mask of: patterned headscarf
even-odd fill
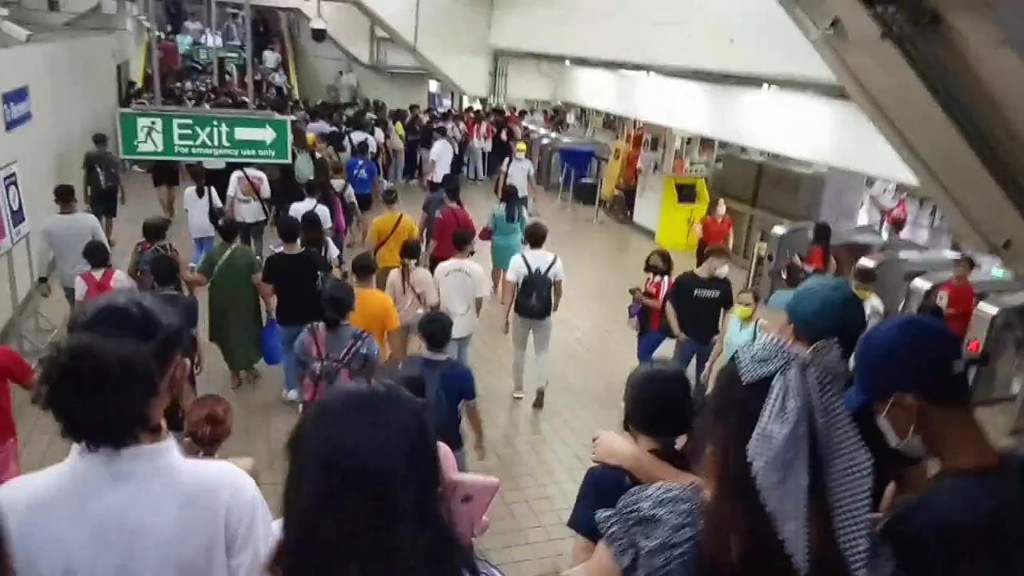
[[[747,456],[760,497],[779,537],[799,574],[808,574],[810,566],[809,478],[811,433],[815,436],[819,462],[822,468],[832,526],[839,549],[851,574],[863,574],[868,568],[871,533],[868,518],[871,508],[872,480],[872,459],[843,403],[843,391],[848,368],[836,340],[822,340],[805,353],[775,335],[764,333],[755,342],[737,351],[736,363],[741,381],[746,384],[773,377],[770,389],[747,448]]]

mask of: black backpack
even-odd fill
[[[519,254],[528,272],[520,284],[517,292],[514,307],[516,314],[525,319],[543,320],[551,317],[553,306],[553,282],[549,275],[553,267],[558,261],[558,256],[554,257],[549,265],[543,271],[531,267],[525,255]]]

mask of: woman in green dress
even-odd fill
[[[257,286],[260,280],[259,263],[251,248],[238,243],[239,227],[234,220],[224,220],[217,229],[222,241],[206,255],[195,272],[187,275],[187,282],[191,287],[209,286],[209,316],[208,321],[209,339],[219,348],[231,374],[233,388],[239,388],[245,379],[253,384],[260,376],[255,367],[262,357],[261,336],[263,321],[259,294]]]
[[[503,189],[500,203],[493,209],[488,225],[492,232],[491,246],[492,268],[492,281],[494,292],[497,296],[503,279],[511,261],[522,249],[523,237],[528,218],[527,210],[524,205],[525,198],[521,198],[515,185],[505,185]]]

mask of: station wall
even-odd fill
[[[368,68],[342,51],[332,42],[315,43],[311,40],[307,18],[301,17],[297,19],[298,34],[294,46],[300,94],[312,102],[327,98],[329,85],[335,82],[338,72],[355,72],[359,82],[359,92],[367,98],[382,100],[392,107],[402,107],[415,103],[425,106],[427,102],[427,76],[423,74],[394,74],[381,72]]]
[[[835,84],[835,78],[810,43],[776,0],[635,0],[628,2],[617,0],[502,0],[494,3],[490,26],[490,43],[495,50],[568,58],[572,57],[658,68],[663,67],[679,70],[696,70],[761,78],[792,79]]]
[[[55,209],[52,200],[52,190],[59,183],[70,183],[80,189],[82,179],[81,166],[82,156],[91,146],[91,135],[99,131],[114,136],[119,101],[116,71],[118,64],[136,57],[138,50],[129,32],[110,32],[102,35],[28,44],[0,49],[0,93],[24,86],[29,88],[32,120],[9,132],[0,130],[0,166],[13,162],[17,163],[31,234],[36,234]],[[37,256],[29,253],[27,243],[21,242],[11,252],[14,261],[17,292],[15,296],[19,302],[27,296],[35,281],[31,276],[29,262]],[[6,325],[13,313],[5,256],[0,261],[0,325]],[[32,239],[32,249],[38,251],[39,241],[37,236]]]
[[[489,95],[493,51],[489,43],[489,30],[492,6],[492,0],[365,0],[358,0],[372,16],[379,19],[385,29],[404,40],[430,65],[465,94],[478,97]]]

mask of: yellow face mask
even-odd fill
[[[739,319],[743,321],[749,320],[753,316],[754,310],[753,306],[740,305],[736,305],[733,309],[733,314]]]
[[[872,290],[865,288],[855,288],[854,293],[862,300],[866,300],[873,294]]]

